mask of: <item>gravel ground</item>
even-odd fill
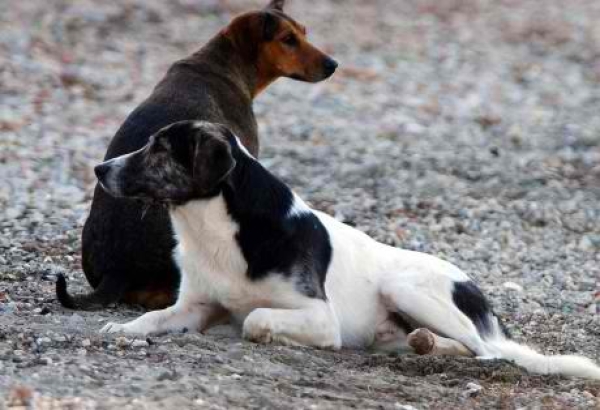
[[[291,1],[289,12],[309,27],[311,39],[331,52],[343,67],[328,81],[314,86],[281,79],[255,102],[263,147],[261,160],[312,204],[387,243],[436,254],[461,266],[481,284],[517,339],[548,353],[581,353],[600,361],[600,25],[600,4],[593,0],[522,0],[349,0]],[[95,313],[63,310],[53,298],[55,274],[65,272],[74,292],[88,289],[80,267],[80,232],[89,208],[94,180],[92,171],[122,120],[149,92],[172,61],[196,49],[235,14],[261,4],[255,1],[145,0],[116,2],[51,0],[41,1],[0,0],[0,379],[0,408],[30,404],[35,408],[101,409],[246,408],[419,408],[600,408],[600,383],[565,378],[532,376],[505,362],[480,363],[469,359],[422,358],[347,351],[337,352],[248,344],[226,328],[207,335],[177,334],[141,340],[101,336],[96,332],[106,320],[128,320],[141,312],[121,306]]]

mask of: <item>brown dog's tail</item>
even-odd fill
[[[67,290],[67,283],[63,274],[58,274],[56,284],[56,295],[61,305],[69,309],[90,310],[95,310],[106,306],[111,303],[117,302],[123,295],[126,289],[127,285],[121,278],[113,279],[109,276],[105,276],[97,287],[91,293],[84,295],[71,296]]]

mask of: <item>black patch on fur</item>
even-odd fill
[[[237,164],[227,181],[223,186],[223,193],[230,215],[241,226],[236,238],[248,265],[247,274],[250,280],[260,280],[272,273],[281,274],[294,280],[298,290],[309,297],[325,298],[324,287],[325,276],[331,260],[332,250],[328,233],[324,226],[314,214],[309,212],[298,215],[287,216],[294,202],[294,197],[290,189],[281,181],[268,172],[262,165],[241,151],[234,136],[230,136],[232,151]]]
[[[465,282],[454,282],[453,296],[453,300],[455,304],[475,325],[478,331],[483,336],[493,334],[493,324],[490,318],[496,317],[499,323],[501,330],[507,338],[511,338],[509,332],[499,318],[495,315],[491,306],[479,288],[470,280]]]

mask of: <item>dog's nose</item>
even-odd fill
[[[98,180],[103,180],[103,177],[107,174],[110,169],[110,165],[106,164],[107,163],[103,163],[98,165],[93,169]]]
[[[327,76],[329,76],[334,73],[338,66],[338,63],[330,57],[326,57],[323,63],[323,67],[325,72]]]

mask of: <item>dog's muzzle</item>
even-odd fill
[[[338,66],[338,63],[330,57],[326,57],[323,63],[323,69],[325,77],[326,78],[330,77],[336,70]]]
[[[113,196],[117,197],[121,196],[121,192],[118,184],[116,178],[116,174],[118,173],[118,169],[121,168],[118,160],[113,159],[102,163],[96,166],[94,169],[95,174],[101,187],[108,193]]]

